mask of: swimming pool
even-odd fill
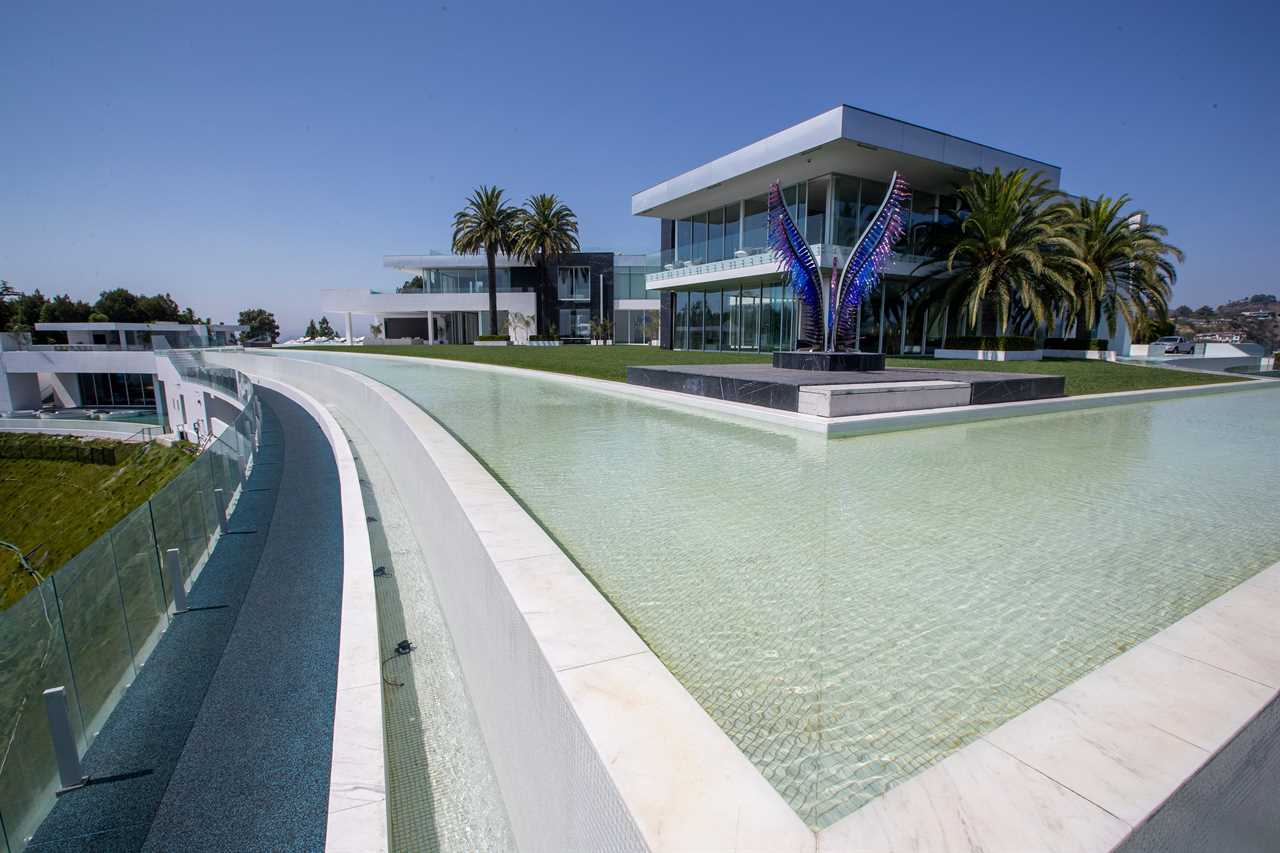
[[[839,440],[725,422],[530,376],[355,356],[290,353],[351,368],[396,388],[427,410],[473,450],[560,542],[722,728],[811,827],[824,828],[886,790],[1280,558],[1268,486],[1280,473],[1280,393],[1270,389]]]

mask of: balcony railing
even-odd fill
[[[684,261],[670,269],[646,275],[646,285],[696,275],[703,275],[762,266],[778,267],[772,251],[749,250],[744,254],[728,259],[702,263]],[[836,252],[843,261],[853,248],[841,246],[825,246],[819,244],[811,247],[814,255],[823,264],[829,268],[832,251]],[[921,263],[930,259],[924,256],[894,252],[890,257],[890,265],[907,264],[912,270]]]

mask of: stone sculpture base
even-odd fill
[[[832,372],[855,371],[861,372],[872,371],[883,371],[885,367],[884,353],[853,352],[779,351],[773,353],[773,367],[787,369]]]

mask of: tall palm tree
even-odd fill
[[[513,248],[514,254],[523,261],[534,264],[539,270],[540,280],[538,303],[539,332],[546,333],[549,328],[552,300],[548,266],[564,255],[579,250],[577,215],[554,194],[535,194],[528,199],[519,213]]]
[[[1048,182],[1021,169],[1006,174],[997,168],[990,173],[974,172],[957,191],[968,214],[933,235],[932,260],[921,263],[916,270],[927,272],[920,283],[930,286],[929,298],[918,305],[943,303],[947,310],[958,306],[981,334],[1007,332],[1011,316],[1016,314],[1042,326],[1064,305],[1074,304],[1073,277],[1081,268],[1070,206],[1063,202],[1063,194],[1049,187]]]
[[[1102,195],[1095,199],[1081,198],[1072,206],[1078,253],[1084,265],[1075,274],[1076,304],[1075,308],[1076,338],[1087,339],[1092,335],[1100,320],[1106,317],[1110,336],[1115,336],[1117,317],[1122,317],[1133,334],[1141,334],[1152,316],[1165,317],[1168,312],[1168,302],[1177,274],[1173,261],[1182,262],[1184,255],[1180,249],[1164,241],[1168,231],[1161,226],[1150,224],[1144,211],[1125,212],[1131,200],[1126,194],[1114,199]]]
[[[498,322],[496,279],[496,257],[498,253],[507,254],[511,250],[518,210],[505,202],[502,189],[495,186],[482,185],[468,198],[466,206],[455,214],[453,228],[452,251],[460,254],[485,253],[488,273],[489,334],[497,334]]]

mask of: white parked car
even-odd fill
[[[1194,343],[1181,336],[1162,336],[1155,341],[1153,345],[1160,347],[1165,354],[1194,354]]]

